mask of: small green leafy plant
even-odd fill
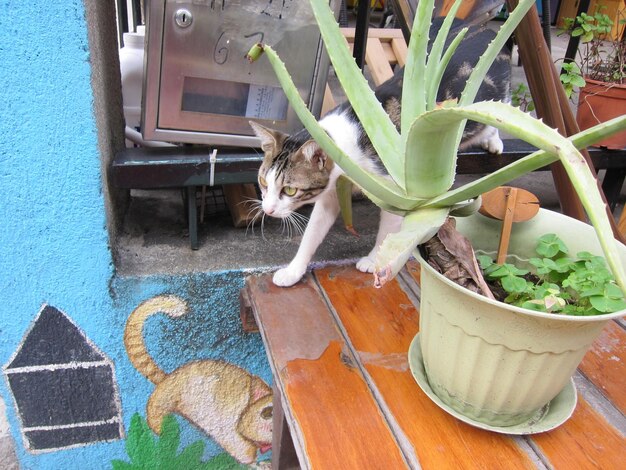
[[[566,62],[562,64],[562,72],[560,75],[560,80],[562,84],[566,94],[568,98],[571,98],[576,88],[579,88],[585,86],[586,82],[582,75],[580,67],[574,62]]]
[[[530,112],[535,110],[535,106],[532,97],[528,88],[525,83],[520,83],[513,88],[512,92],[511,101],[512,105],[519,108],[525,112]]]
[[[477,256],[486,280],[499,284],[506,293],[505,303],[537,311],[582,316],[610,313],[626,308],[626,302],[621,290],[617,285],[603,258],[587,252],[580,252],[573,258],[568,256],[569,250],[562,240],[554,234],[546,234],[539,239],[536,249],[537,256],[528,261],[535,268],[533,273],[509,263],[497,264],[487,255]]]
[[[558,34],[567,34],[573,37],[580,37],[581,45],[578,50],[578,55],[576,68],[587,78],[604,82],[622,84],[626,81],[626,45],[623,39],[611,39],[611,32],[615,21],[602,11],[606,6],[599,6],[594,14],[582,13],[575,18],[564,18],[564,27]],[[621,24],[626,22],[624,18],[618,17],[617,21]],[[573,64],[573,57],[565,61]],[[584,86],[584,79],[582,85],[574,84],[576,86]],[[575,80],[580,83],[580,78]]]

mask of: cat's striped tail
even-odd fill
[[[132,312],[127,321],[124,333],[124,342],[128,356],[135,369],[156,385],[166,378],[167,374],[159,367],[149,354],[146,348],[143,336],[143,327],[147,318],[157,313],[163,313],[173,317],[179,317],[183,315],[187,312],[187,305],[181,298],[171,295],[160,295],[149,299],[143,302]]]

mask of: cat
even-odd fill
[[[253,131],[260,140],[264,157],[257,176],[262,198],[259,204],[266,215],[283,219],[290,218],[298,208],[306,204],[315,204],[296,255],[287,267],[278,270],[273,277],[274,284],[285,287],[293,285],[302,278],[310,261],[339,214],[339,205],[336,192],[336,181],[343,172],[324,152],[304,128],[292,136],[249,121]],[[364,132],[354,111],[347,102],[326,114],[319,122],[321,126],[350,159],[375,174],[389,176]],[[439,102],[459,98],[470,74],[489,43],[496,36],[494,31],[478,27],[472,27],[453,56],[443,76],[437,98]],[[475,101],[491,100],[510,102],[510,50],[503,48],[480,87]],[[460,150],[477,145],[494,154],[502,154],[503,144],[496,128],[468,121],[463,134]],[[403,69],[399,68],[390,79],[375,90],[376,97],[382,104],[395,126],[399,129]],[[355,267],[363,272],[373,272],[376,253],[386,236],[399,230],[402,220],[400,216],[381,210],[381,218],[375,244],[369,254],[358,261]],[[433,24],[433,32],[440,26],[440,20]]]
[[[258,451],[263,453],[271,449],[272,433],[272,390],[263,380],[234,365],[220,360],[198,360],[185,364],[168,374],[157,365],[147,351],[142,334],[143,326],[148,317],[160,312],[175,318],[183,316],[187,311],[187,303],[175,296],[161,294],[142,303],[132,312],[127,321],[124,334],[124,342],[131,364],[156,386],[147,403],[147,423],[153,431],[159,435],[163,417],[172,412],[182,416],[209,436],[240,463],[249,465],[256,464]]]

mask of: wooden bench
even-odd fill
[[[417,468],[438,470],[444,468],[497,468],[612,469],[622,468],[626,449],[626,333],[622,322],[612,322],[586,355],[575,378],[578,394],[578,403],[572,417],[555,430],[528,436],[513,436],[486,431],[461,422],[438,407],[420,389],[408,367],[407,352],[419,326],[419,266],[412,261],[398,278],[380,289],[374,289],[371,275],[361,273],[351,266],[318,268],[293,288],[279,288],[272,284],[270,275],[249,278],[242,294],[242,314],[249,327],[253,322],[248,315],[253,314],[261,334],[274,379],[274,415],[273,468],[334,469],[386,469]]]

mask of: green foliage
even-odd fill
[[[575,258],[568,257],[568,250],[563,241],[554,234],[546,234],[538,240],[536,251],[539,257],[531,258],[529,262],[535,269],[535,276],[528,276],[529,271],[517,267],[509,263],[498,265],[488,255],[477,256],[486,280],[499,283],[508,295],[504,302],[517,306],[543,312],[573,315],[596,315],[615,312],[626,308],[626,302],[621,290],[615,283],[613,276],[607,268],[604,258],[585,252],[578,253]]]
[[[582,73],[578,65],[574,62],[567,62],[562,64],[562,72],[560,75],[560,80],[565,90],[567,97],[570,99],[575,89],[581,87],[585,86],[586,82],[582,76]]]
[[[581,42],[578,52],[576,71],[565,70],[565,66],[575,63],[569,61],[574,58],[569,58],[563,66],[565,73],[560,77],[567,91],[569,87],[584,86],[584,76],[591,79],[609,83],[623,83],[626,78],[626,48],[623,40],[610,38],[614,22],[609,16],[602,12],[605,6],[599,6],[594,14],[582,13],[575,18],[564,18],[564,27],[558,34],[567,34],[573,37],[579,37]],[[617,18],[618,23],[624,23],[624,18]],[[563,75],[566,77],[567,82],[563,81]],[[621,11],[617,15],[624,15]],[[576,77],[581,74],[581,78]]]
[[[180,431],[178,423],[173,415],[168,415],[163,418],[161,426],[161,436],[155,436],[142,416],[137,413],[132,418],[126,441],[126,450],[131,463],[120,460],[112,460],[112,466],[114,470],[208,470],[223,468],[245,468],[247,467],[217,466],[210,462],[202,462],[205,443],[201,440],[190,445],[177,454],[180,443]]]
[[[525,83],[519,83],[512,91],[512,105],[519,108],[525,112],[530,112],[535,110],[535,106],[528,88]]]
[[[580,36],[582,43],[588,43],[599,37],[610,33],[613,25],[613,20],[607,15],[600,12],[600,9],[606,8],[603,6],[598,9],[594,15],[590,15],[584,12],[575,19],[567,18],[563,21],[566,29],[571,28],[571,36],[576,37]]]

